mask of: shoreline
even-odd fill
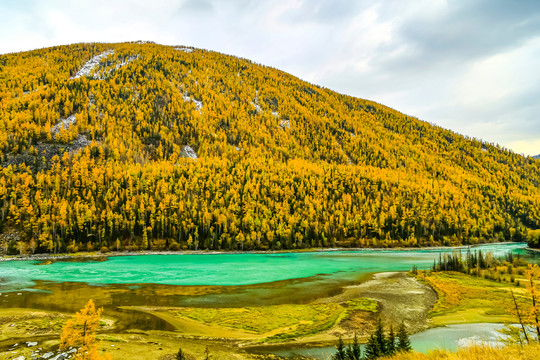
[[[275,250],[228,251],[224,250],[217,251],[201,250],[161,251],[138,251],[134,252],[124,251],[111,251],[106,253],[94,252],[61,253],[55,254],[36,254],[14,255],[0,255],[0,262],[11,261],[39,261],[56,260],[75,259],[79,258],[86,259],[105,259],[109,257],[124,256],[164,255],[214,255],[257,254],[279,254],[341,252],[394,251],[428,251],[453,250],[460,250],[482,246],[493,245],[527,244],[526,242],[495,242],[491,243],[486,243],[470,245],[465,245],[445,247],[446,246],[422,247],[407,247],[385,248],[323,248]],[[540,252],[540,249],[531,248],[527,246],[525,249],[531,251]]]

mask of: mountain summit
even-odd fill
[[[411,117],[377,103],[340,94],[303,81],[287,73],[240,58],[183,46],[167,46],[141,42],[114,44],[76,44],[0,56],[0,239],[6,252],[50,252],[83,250],[192,249],[218,249],[237,250],[353,246],[424,246],[470,244],[495,241],[523,241],[535,237],[540,226],[540,163],[495,145],[461,135]]]

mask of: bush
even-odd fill
[[[166,244],[165,240],[161,239],[157,239],[152,242],[152,247],[151,245],[152,250],[161,251],[165,250],[166,246]]]
[[[74,241],[73,243],[69,245],[66,247],[66,251],[69,253],[73,253],[77,252],[79,248],[78,247],[75,243]]]
[[[129,252],[132,252],[140,250],[138,249],[140,248],[136,245],[127,245],[129,246],[125,246],[124,249]]]

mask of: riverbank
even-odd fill
[[[111,354],[113,359],[131,358],[137,360],[152,358],[166,360],[180,347],[187,353],[197,358],[202,357],[207,345],[215,358],[243,360],[269,358],[264,354],[281,349],[295,349],[333,346],[340,336],[347,342],[357,333],[362,343],[366,341],[368,334],[373,330],[379,316],[383,318],[386,328],[390,324],[406,323],[411,334],[436,326],[481,322],[497,322],[514,320],[495,310],[509,307],[511,300],[509,295],[510,287],[519,297],[525,288],[458,273],[421,273],[416,278],[404,272],[385,272],[375,274],[364,282],[343,287],[341,293],[316,299],[306,304],[250,307],[221,308],[217,307],[202,308],[150,306],[131,306],[122,308],[133,311],[129,316],[139,312],[158,317],[174,327],[167,330],[145,330],[134,327],[123,329],[118,326],[120,312],[112,313],[106,310],[104,316],[111,316],[100,332],[101,348]],[[27,309],[20,311],[12,308],[12,312],[0,313],[8,339],[1,340],[2,352],[14,347],[14,343],[39,342],[39,346],[48,351],[54,350],[58,343],[59,330],[69,313],[59,312],[51,319],[51,312]],[[55,324],[53,332],[49,326],[51,320]],[[377,301],[376,312],[372,305],[371,301]]]
[[[116,359],[147,359],[139,354],[152,354],[158,359],[175,351],[175,346],[181,347],[189,354],[200,358],[204,353],[205,346],[209,346],[211,353],[221,359],[255,359],[259,356],[251,353],[254,346],[304,347],[309,346],[332,346],[340,336],[349,341],[356,332],[363,342],[375,326],[377,319],[383,312],[390,311],[392,295],[403,291],[403,285],[410,288],[400,303],[395,305],[392,314],[397,314],[393,320],[397,322],[409,318],[408,313],[418,311],[410,305],[419,298],[419,292],[429,295],[432,300],[435,295],[428,286],[402,272],[390,272],[374,276],[364,283],[346,287],[341,294],[320,298],[307,304],[225,308],[204,308],[141,306],[122,306],[117,310],[128,310],[132,312],[140,312],[159,318],[174,327],[168,330],[145,330],[133,328],[123,330],[119,326],[119,311],[113,312],[105,310],[104,316],[111,316],[110,327],[101,329],[102,349],[106,349]],[[14,344],[39,340],[39,346],[48,351],[54,350],[57,343],[58,333],[69,314],[64,312],[54,312],[54,329],[47,330],[52,312],[33,309],[16,310],[0,313],[5,322],[6,337],[0,344],[6,349],[12,348]],[[421,320],[424,324],[432,301],[427,301],[422,313],[425,318]],[[84,295],[79,299],[70,299],[80,303]],[[19,296],[10,293],[9,298]],[[401,311],[396,311],[395,307],[401,307]],[[367,300],[368,295],[375,299]],[[26,354],[31,350],[25,348]]]
[[[115,256],[132,256],[155,255],[211,255],[234,254],[273,254],[334,252],[357,252],[412,251],[441,251],[474,249],[478,247],[493,245],[524,245],[524,249],[531,251],[539,252],[540,249],[536,249],[527,247],[527,243],[505,242],[488,243],[447,247],[442,246],[426,247],[406,247],[384,248],[321,248],[299,249],[273,250],[255,250],[251,251],[225,250],[216,251],[202,250],[160,251],[123,251],[95,252],[81,252],[71,253],[10,255],[0,254],[0,262],[5,261],[49,261],[72,259],[104,259]]]
[[[365,297],[377,301],[380,305],[379,311],[382,319],[387,325],[392,324],[395,329],[403,322],[410,333],[414,333],[428,329],[431,325],[428,321],[428,314],[438,299],[436,292],[429,286],[404,272],[385,272],[374,274],[372,279],[357,285],[346,286],[341,294],[328,298],[317,300],[316,303],[340,302],[359,297]]]

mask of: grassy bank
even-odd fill
[[[428,310],[436,300],[416,303],[422,298],[436,297],[430,288],[404,273],[382,273],[361,284],[347,287],[338,295],[320,298],[306,304],[282,304],[278,305],[207,308],[196,307],[144,306],[106,307],[103,315],[104,324],[99,331],[100,349],[105,350],[115,359],[158,359],[165,360],[181,348],[196,358],[203,358],[206,345],[218,359],[248,359],[261,358],[249,353],[249,347],[270,345],[293,346],[333,345],[339,336],[349,340],[356,333],[364,341],[372,329],[382,309],[398,321],[410,313],[411,306],[417,310],[411,313],[418,314],[417,307],[423,307],[425,311],[421,317],[424,323]],[[4,341],[0,341],[0,357],[16,358],[21,355],[28,357],[34,349],[21,345],[11,352],[15,343],[24,344],[28,341],[38,341],[42,354],[58,347],[60,330],[65,322],[73,314],[64,311],[50,312],[33,309],[3,309],[3,329]],[[112,303],[114,298],[123,294],[114,287],[86,287],[79,284],[48,284],[50,293],[31,298],[36,307],[52,303],[63,304],[67,301],[78,304],[93,297],[98,305]],[[138,288],[131,290],[151,297],[158,303],[161,295],[205,295],[219,293],[223,288],[193,287],[152,286],[144,289]],[[173,326],[171,330],[143,330],[144,326],[132,321],[129,328],[122,326],[123,317],[136,315],[138,311],[149,315],[140,321],[150,321],[154,316]]]
[[[513,304],[510,291],[513,290],[522,302],[521,294],[525,295],[525,289],[516,286],[458,273],[434,273],[419,277],[429,285],[438,293],[438,300],[429,315],[434,325],[439,325],[488,322],[497,323],[517,321],[512,310]]]
[[[113,359],[169,359],[180,347],[195,358],[203,358],[207,345],[215,359],[253,359],[257,357],[244,350],[253,345],[269,345],[278,342],[284,345],[332,344],[340,335],[346,339],[356,333],[363,339],[379,316],[387,314],[410,321],[421,321],[416,318],[408,318],[410,313],[418,314],[418,307],[425,307],[423,322],[428,315],[432,326],[463,323],[515,321],[512,309],[511,290],[515,293],[519,303],[525,304],[527,293],[523,285],[516,286],[518,281],[524,282],[516,270],[514,282],[488,278],[452,272],[419,272],[416,279],[401,273],[380,274],[371,280],[361,284],[347,287],[341,294],[306,304],[284,304],[280,305],[208,308],[192,307],[170,307],[126,306],[121,308],[147,313],[166,321],[174,327],[174,331],[145,331],[138,329],[115,329],[115,319],[106,316],[119,316],[121,312],[106,312],[99,336],[101,350],[110,353]],[[44,351],[57,348],[60,329],[71,314],[28,309],[2,309],[0,313],[2,336],[0,340],[1,350],[8,359],[23,355],[28,356],[31,350],[23,345],[18,347],[13,355],[9,350],[15,342],[37,341]],[[428,298],[434,295],[430,288],[438,294],[437,300],[411,305],[421,297]]]
[[[291,339],[320,333],[359,313],[375,313],[377,309],[377,302],[364,298],[358,298],[343,303],[307,304],[301,305],[289,304],[269,306],[230,308],[205,308],[183,307],[176,308],[142,307],[124,307],[129,309],[147,312],[163,319],[176,327],[177,331],[185,335],[272,342]]]
[[[120,330],[115,328],[115,323],[118,319],[102,317],[102,325],[99,331],[100,350],[111,354],[113,359],[169,359],[180,347],[195,358],[202,358],[207,346],[215,358],[224,359],[253,359],[262,357],[242,351],[243,345],[291,341],[297,338],[305,339],[309,337],[321,341],[334,341],[336,337],[328,331],[339,329],[343,323],[358,325],[358,318],[370,324],[374,321],[378,306],[377,302],[364,298],[358,298],[339,303],[312,304],[296,305],[290,304],[269,306],[232,308],[200,308],[186,307],[174,308],[124,307],[124,309],[142,311],[159,317],[175,327],[175,331],[144,331],[136,329]],[[0,309],[1,332],[0,341],[0,357],[10,359],[22,356],[29,358],[39,348],[41,354],[58,349],[59,334],[71,314],[30,309]],[[37,341],[38,345],[34,347],[26,346],[27,341]]]

